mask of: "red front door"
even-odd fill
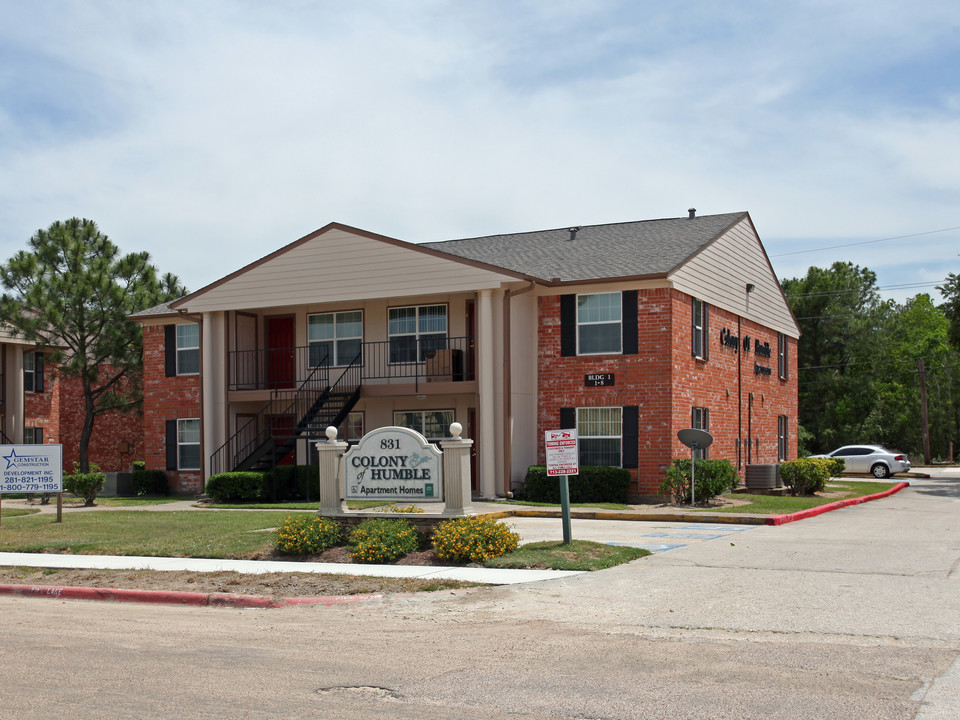
[[[272,389],[293,387],[296,379],[295,354],[295,319],[291,317],[267,318],[267,338],[268,346],[267,373],[268,387]]]

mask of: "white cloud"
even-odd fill
[[[193,290],[333,220],[416,241],[645,218],[748,209],[771,249],[782,238],[799,249],[958,225],[956,79],[930,78],[916,69],[948,56],[959,25],[953,3],[935,2],[904,9],[899,3],[811,2],[772,7],[766,3],[472,2],[253,3],[144,2],[8,3],[11,22],[0,34],[0,58],[23,72],[0,73],[0,257],[12,255],[35,229],[71,215],[90,216],[126,250],[149,250],[160,270],[178,272]],[[898,263],[896,251],[941,253],[942,247],[919,242],[876,246],[866,259],[883,267]],[[847,258],[816,253],[809,264]]]

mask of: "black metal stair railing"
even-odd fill
[[[340,426],[359,399],[361,383],[361,356],[357,355],[350,365],[346,366],[333,384],[320,386],[309,379],[297,393],[285,392],[290,404],[273,420],[271,431],[274,445],[271,453],[263,455],[251,469],[271,469],[294,450],[299,437],[321,438],[327,426]]]
[[[325,359],[313,369],[296,390],[273,390],[266,406],[246,423],[211,456],[211,474],[256,469],[270,469],[294,449],[297,437],[319,437],[327,426],[341,424],[360,397],[361,359],[358,355],[351,364],[344,369],[333,385],[329,385],[330,369]]]

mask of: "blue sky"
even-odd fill
[[[901,301],[960,271],[960,8],[955,0],[845,2],[841,0],[660,2],[599,0],[427,0],[334,2],[193,0],[0,2],[0,261],[22,248],[37,229],[72,216],[92,218],[124,251],[149,251],[159,270],[177,273],[192,291],[334,220],[413,242],[633,220],[749,210],[780,278],[801,276],[808,267],[845,259],[875,271],[885,295]]]

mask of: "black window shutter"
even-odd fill
[[[43,444],[43,429],[38,427],[34,429],[34,444]]]
[[[44,390],[44,356],[42,352],[36,352],[35,355],[34,391],[41,394]]]
[[[560,408],[560,429],[576,429],[576,408]]]
[[[167,470],[178,470],[177,420],[168,420],[165,424],[166,469]]]
[[[624,468],[638,468],[639,417],[639,406],[624,406],[622,410],[623,415],[622,422],[622,464]]]
[[[165,369],[165,377],[173,377],[177,375],[176,351],[176,325],[171,324],[164,326]]]
[[[622,293],[622,340],[623,354],[627,355],[638,354],[638,291],[634,290],[629,290]]]
[[[692,298],[691,311],[691,354],[695,357],[701,355],[701,350],[698,346],[698,332],[696,314],[698,301],[696,298]]]
[[[562,357],[569,357],[577,355],[576,339],[577,334],[576,327],[576,296],[572,294],[560,295],[560,308],[561,342],[560,353]]]
[[[709,305],[705,301],[703,304],[703,324],[702,347],[702,356],[704,360],[709,360],[709,340],[710,336],[709,329]]]

